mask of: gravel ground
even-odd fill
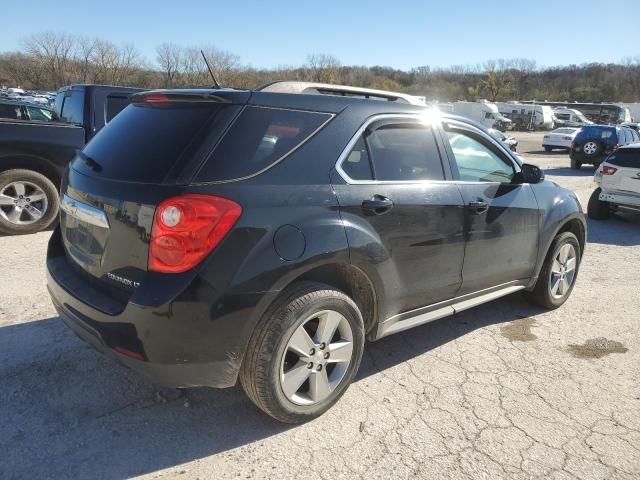
[[[494,479],[498,478],[605,479],[636,479],[640,477],[640,343],[638,272],[640,265],[640,218],[625,215],[604,223],[590,222],[586,254],[573,295],[561,309],[549,313],[528,305],[519,293],[449,318],[367,345],[359,377],[339,403],[322,418],[302,426],[282,426],[259,413],[238,388],[228,389],[161,390],[94,351],[66,329],[49,302],[45,287],[44,258],[49,232],[29,236],[0,238],[0,473],[0,478],[120,478],[140,475],[151,478],[363,478]],[[571,172],[566,154],[540,152],[541,133],[518,134],[522,156],[546,169],[549,178],[577,192],[584,206],[593,188],[591,168]]]

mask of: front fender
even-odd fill
[[[580,202],[573,191],[559,187],[552,182],[546,181],[537,185],[532,185],[532,189],[537,199],[540,210],[539,247],[534,275],[529,287],[532,288],[538,277],[549,249],[554,239],[566,226],[570,222],[576,222],[580,227],[581,234],[579,239],[583,254],[586,241],[587,227],[585,217]]]

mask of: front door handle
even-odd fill
[[[394,205],[392,200],[386,197],[379,195],[374,195],[371,199],[362,201],[362,207],[366,212],[370,212],[376,215],[381,215],[388,212],[392,209]]]
[[[472,213],[478,215],[485,213],[488,209],[489,207],[488,203],[482,200],[478,199],[477,201],[473,201],[468,204]]]

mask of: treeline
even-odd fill
[[[147,88],[209,86],[212,82],[200,52],[204,51],[220,83],[238,88],[250,88],[276,80],[298,80],[345,84],[387,90],[402,91],[440,101],[471,100],[486,98],[493,101],[514,99],[563,100],[587,102],[640,102],[640,55],[610,64],[598,63],[547,68],[539,68],[535,61],[527,59],[499,59],[472,66],[454,66],[444,69],[433,69],[428,66],[420,66],[407,71],[385,67],[343,66],[335,56],[324,54],[310,54],[304,65],[293,67],[288,66],[271,69],[258,69],[242,64],[238,55],[210,46],[181,46],[170,42],[158,45],[153,62],[144,57],[130,44],[119,45],[103,39],[79,37],[63,33],[45,32],[27,36],[20,51],[0,53],[0,85],[17,86],[28,89],[53,90],[68,83],[94,83],[127,85]]]

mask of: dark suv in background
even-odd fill
[[[373,341],[524,289],[534,302],[555,309],[565,302],[574,287],[585,243],[585,219],[575,194],[545,180],[541,170],[520,160],[482,127],[462,117],[438,114],[396,94],[316,84],[274,84],[255,91],[221,90],[156,91],[133,95],[132,102],[75,157],[63,181],[60,223],[51,238],[47,254],[48,286],[54,305],[68,326],[93,346],[163,385],[229,387],[240,381],[251,400],[266,413],[284,422],[301,422],[319,416],[338,400],[354,377],[362,357],[365,337]]]
[[[640,137],[637,131],[631,128],[623,126],[595,125],[583,126],[578,132],[571,146],[570,153],[571,168],[576,169],[580,169],[583,163],[591,164],[597,168],[607,156],[621,146],[630,144],[640,142]]]

